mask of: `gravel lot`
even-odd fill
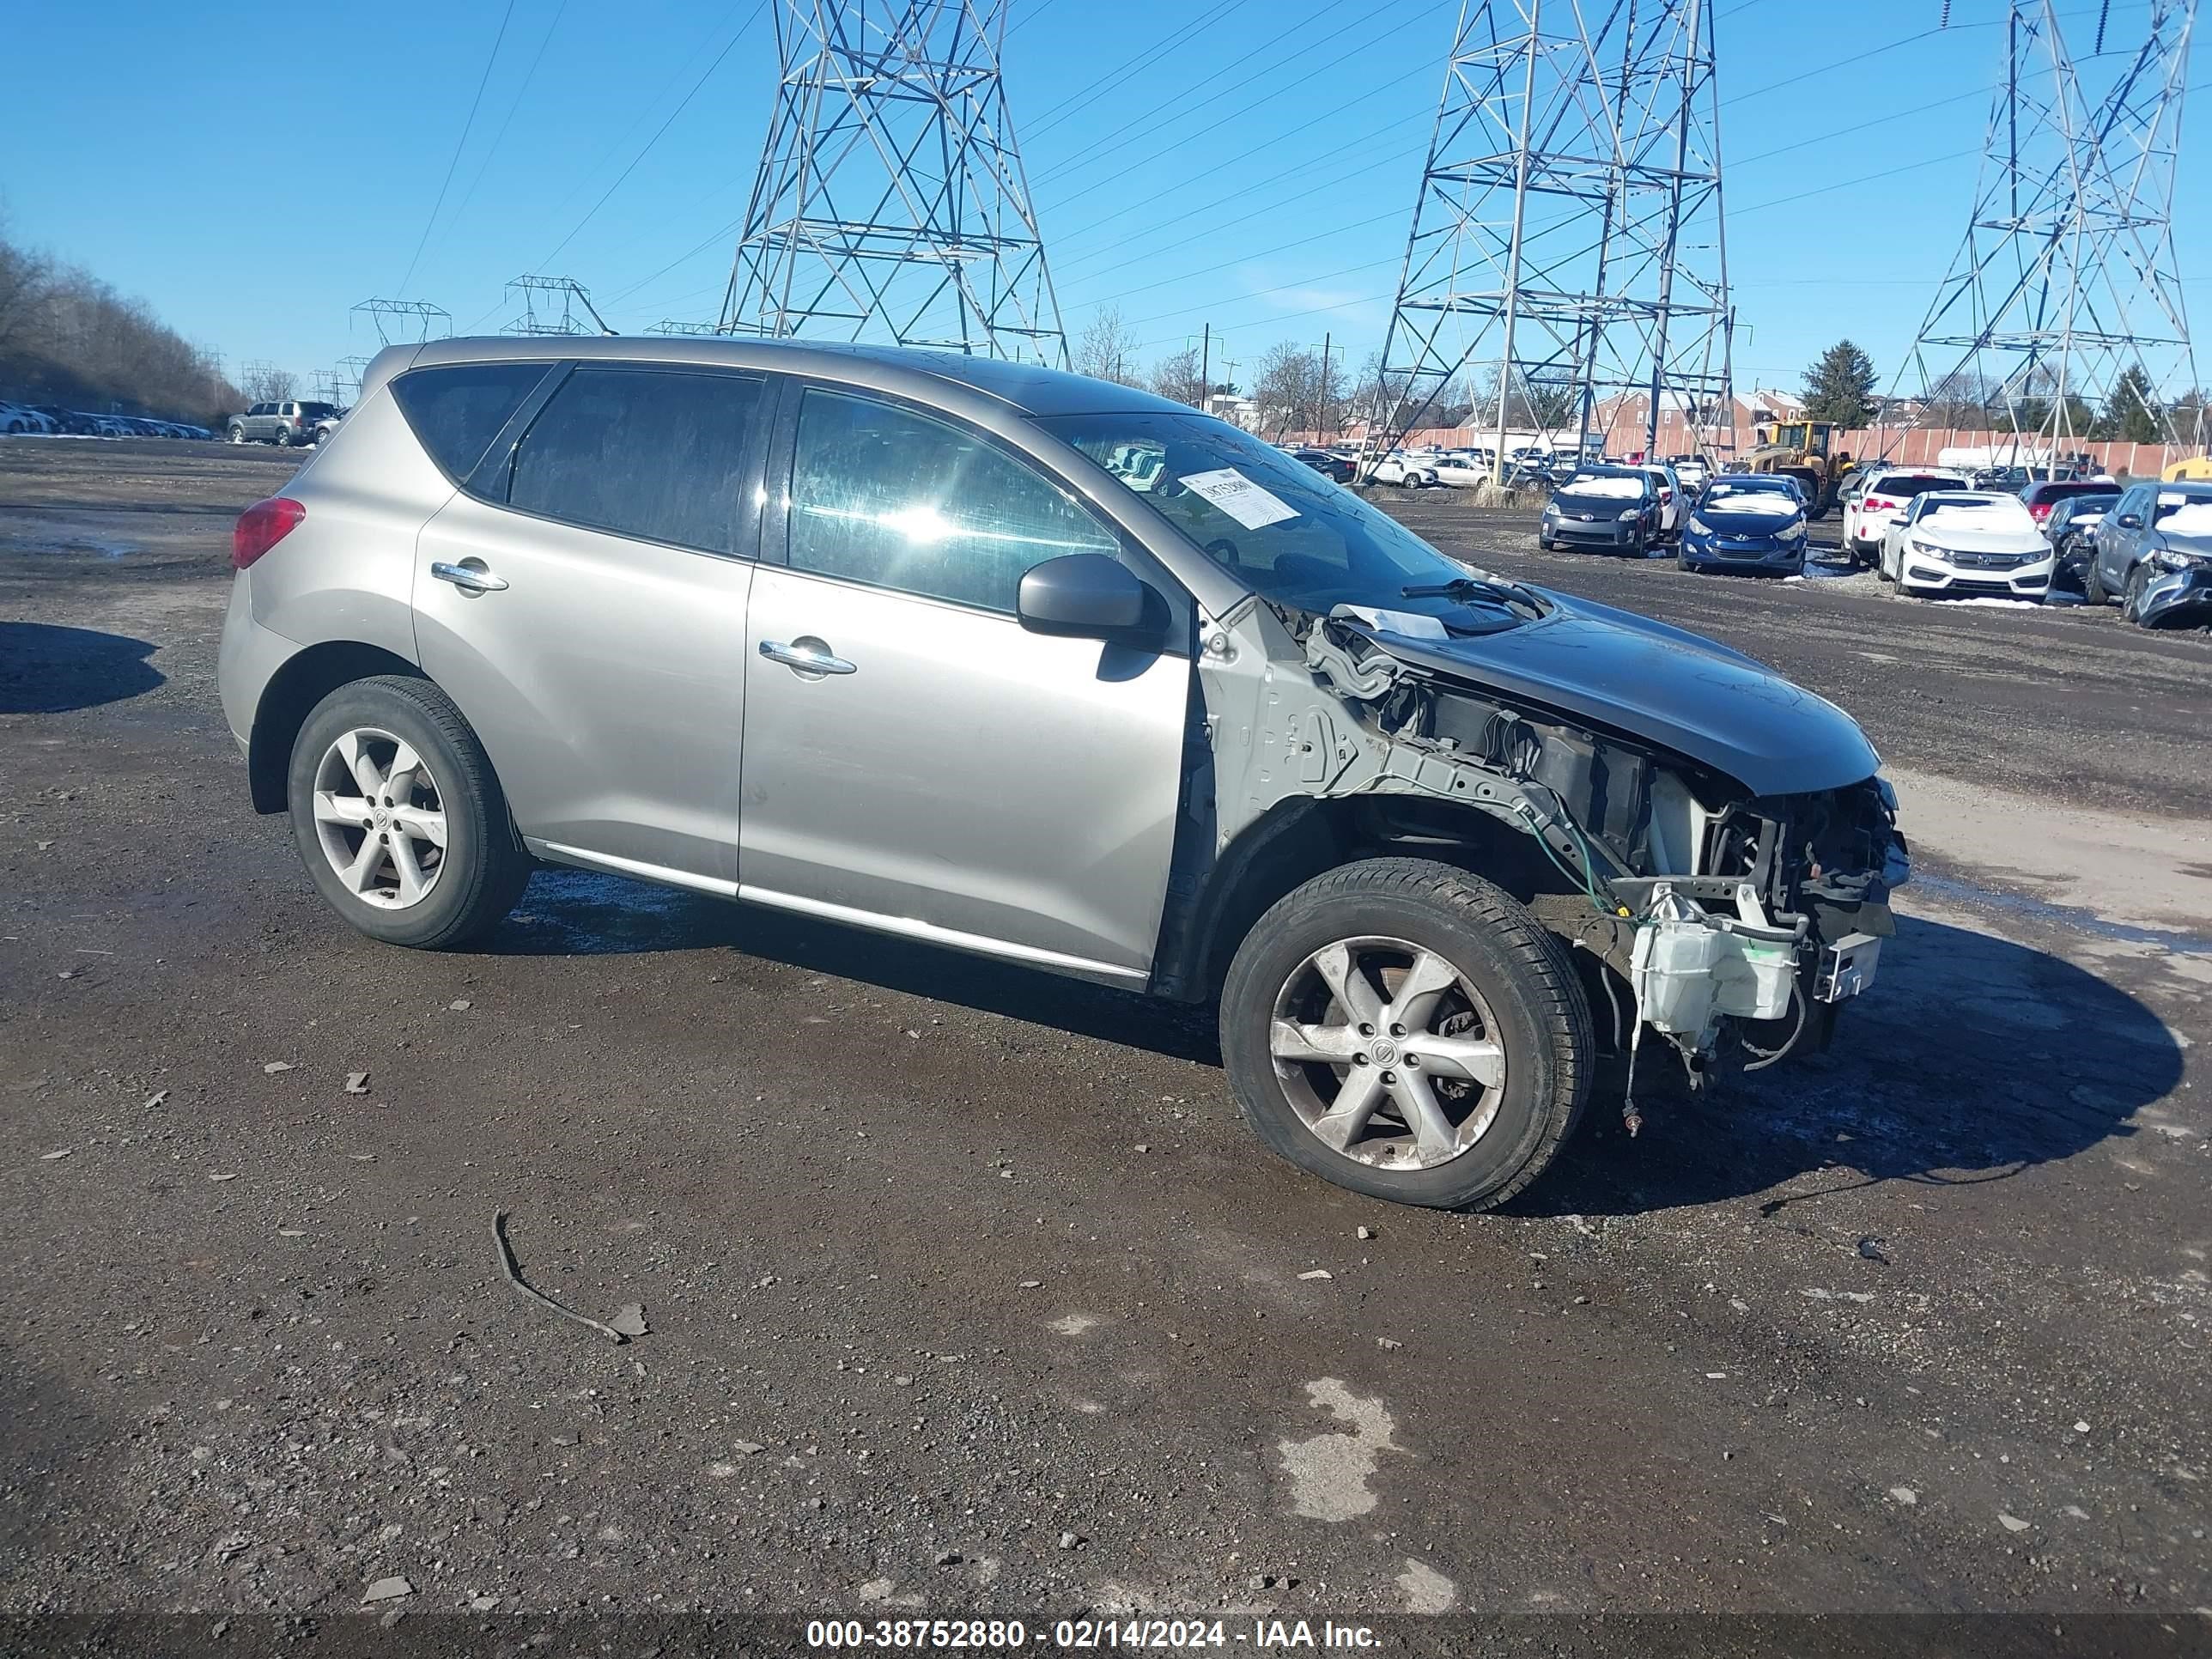
[[[1105,991],[593,876],[542,875],[490,951],[440,957],[389,951],[347,933],[314,898],[282,821],[253,817],[212,684],[234,512],[282,485],[296,457],[209,446],[0,440],[0,1406],[9,1424],[0,1516],[0,1612],[269,1609],[349,1617],[375,1580],[404,1578],[407,1609],[1079,1612],[1801,1611],[2203,1609],[2212,1598],[2206,997],[2212,989],[2212,639],[2143,635],[2103,612],[1916,605],[1858,577],[1771,584],[1534,550],[1530,522],[1425,495],[1390,505],[1452,551],[1711,633],[1770,660],[1858,716],[1895,770],[1922,868],[1876,985],[1822,1055],[1695,1100],[1652,1082],[1632,1143],[1603,1109],[1561,1168],[1504,1216],[1463,1218],[1379,1207],[1268,1161],[1237,1121],[1205,1023]],[[491,1233],[499,1210],[532,1281],[600,1319],[638,1302],[652,1331],[617,1348],[503,1285]]]

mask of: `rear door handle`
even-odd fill
[[[807,635],[787,643],[761,640],[758,648],[761,655],[809,675],[848,675],[856,672],[856,664],[833,655],[824,642]]]
[[[479,563],[434,562],[429,567],[430,574],[434,578],[452,584],[465,591],[485,592],[506,590],[509,585],[506,580],[492,574]]]

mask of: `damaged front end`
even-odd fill
[[[1600,1022],[1632,1066],[1647,1033],[1675,1048],[1694,1083],[1725,1064],[1753,1070],[1828,1041],[1838,1006],[1870,983],[1893,925],[1887,898],[1910,874],[1893,794],[1849,718],[1741,656],[1656,624],[1499,583],[1522,613],[1491,628],[1448,631],[1429,617],[1339,606],[1327,617],[1256,599],[1207,630],[1201,657],[1218,848],[1288,799],[1368,799],[1407,842],[1491,874],[1501,840],[1492,829],[1455,843],[1447,801],[1522,836],[1518,896],[1583,963]]]

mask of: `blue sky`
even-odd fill
[[[775,71],[770,21],[758,0],[456,0],[447,4],[177,6],[125,0],[94,8],[12,5],[7,25],[11,140],[0,155],[0,204],[16,238],[82,264],[234,364],[267,359],[306,375],[376,344],[348,315],[356,300],[400,292],[447,307],[458,330],[499,325],[507,278],[526,270],[575,276],[618,328],[714,315],[763,137]],[[1103,306],[1116,304],[1152,358],[1213,326],[1221,362],[1251,363],[1279,340],[1317,345],[1327,329],[1355,362],[1382,339],[1457,8],[1452,0],[1014,0],[1006,81],[1070,338]],[[1792,386],[1817,351],[1846,333],[1870,349],[1887,382],[1961,234],[2000,52],[2003,0],[1953,0],[1949,28],[1936,30],[1942,0],[1872,0],[1844,9],[1794,0],[1719,0],[1718,18],[1729,257],[1739,314],[1737,382]],[[2183,204],[2176,240],[2193,310],[2212,307],[2212,239]],[[1143,72],[1099,93],[1115,70],[1196,20],[1207,20]],[[2202,119],[2185,128],[2184,178],[2205,176]],[[2083,56],[2097,3],[2061,8]],[[2115,0],[2110,36],[2121,42],[2147,8]],[[483,92],[465,147],[454,149],[481,80]]]

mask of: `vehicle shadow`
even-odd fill
[[[1165,1001],[923,943],[589,872],[558,868],[536,872],[521,903],[490,940],[489,952],[502,955],[620,954],[690,949],[729,949],[752,957],[1209,1065],[1220,1064],[1212,1010]]]
[[[2136,1132],[2125,1120],[2180,1084],[2183,1052],[2162,1021],[2129,993],[2049,953],[1946,924],[1900,915],[1875,986],[1845,1012],[1829,1053],[1794,1058],[1759,1073],[1725,1076],[1693,1096],[1668,1046],[1644,1044],[1635,1095],[1644,1125],[1632,1139],[1621,1125],[1622,1076],[1602,1073],[1580,1132],[1551,1170],[1507,1209],[1518,1215],[1642,1213],[1765,1194],[1811,1173],[1831,1172],[1822,1191],[1897,1180],[1944,1185],[2003,1178]],[[1214,1066],[1221,1063],[1212,1007],[1168,1003],[931,945],[585,872],[545,871],[489,946],[495,954],[580,954],[719,948]]]
[[[1829,1176],[1814,1192],[1769,1199],[1770,1212],[1827,1192],[1893,1181],[1954,1186],[2006,1178],[2138,1131],[2127,1120],[2179,1086],[2185,1068],[2182,1049],[2161,1019],[2128,992],[2053,955],[1974,931],[1900,915],[1898,936],[1886,944],[1877,984],[1843,1014],[1830,1052],[1784,1061],[1765,1072],[1726,1077],[1693,1097],[1669,1048],[1645,1043],[1635,1094],[1644,1126],[1633,1139],[1622,1127],[1620,1078],[1595,1095],[1583,1131],[1549,1172],[1510,1207],[1516,1214],[1633,1214],[1758,1195],[1813,1173]]]
[[[27,622],[0,622],[0,714],[46,714],[76,711],[137,696],[164,684],[166,678],[144,659],[158,648],[150,642],[98,630]]]

